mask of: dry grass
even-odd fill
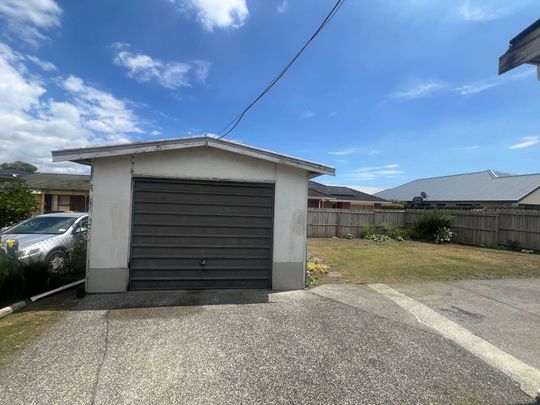
[[[459,245],[438,245],[412,241],[398,242],[376,242],[359,239],[352,240],[338,239],[309,239],[308,248],[309,256],[317,258],[331,267],[332,271],[321,280],[325,282],[340,282],[361,283],[380,282],[389,283],[396,282],[441,281],[464,279],[479,279],[540,277],[540,255],[529,254]]]
[[[79,302],[75,298],[75,291],[71,290],[36,302],[29,305],[19,312],[10,315],[0,320],[0,367],[6,364],[15,353],[26,346],[33,340],[45,332],[50,326],[58,321],[74,306]]]

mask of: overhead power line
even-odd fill
[[[218,132],[218,140],[223,138],[233,131],[238,125],[248,111],[279,81],[296,61],[308,46],[326,26],[332,19],[342,6],[346,0],[337,0],[335,4],[317,29],[307,41],[287,64],[272,80],[258,96],[237,116]]]

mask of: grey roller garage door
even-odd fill
[[[135,178],[133,185],[133,208],[130,271],[130,289],[192,289],[215,288],[271,288],[274,188],[273,184],[231,182]]]

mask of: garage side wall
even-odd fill
[[[128,276],[129,236],[131,204],[131,184],[130,161],[129,157],[99,159],[95,161],[93,167],[92,187],[91,222],[90,226],[87,279],[87,292],[119,292],[126,291]]]
[[[133,176],[146,177],[266,182],[275,184],[274,231],[272,285],[273,289],[285,290],[303,288],[306,251],[307,192],[307,174],[304,170],[210,148],[200,148],[141,154],[130,157],[102,158],[94,160],[92,221],[87,288],[89,292],[101,292],[126,291],[129,277],[128,270],[131,211],[131,189]]]

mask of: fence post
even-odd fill
[[[338,210],[337,209],[336,224],[336,228],[335,235],[336,237],[340,237],[340,233],[339,233],[341,226],[341,218],[342,212]]]
[[[499,245],[500,241],[500,214],[499,210],[496,210],[495,215],[495,244],[498,245]]]

